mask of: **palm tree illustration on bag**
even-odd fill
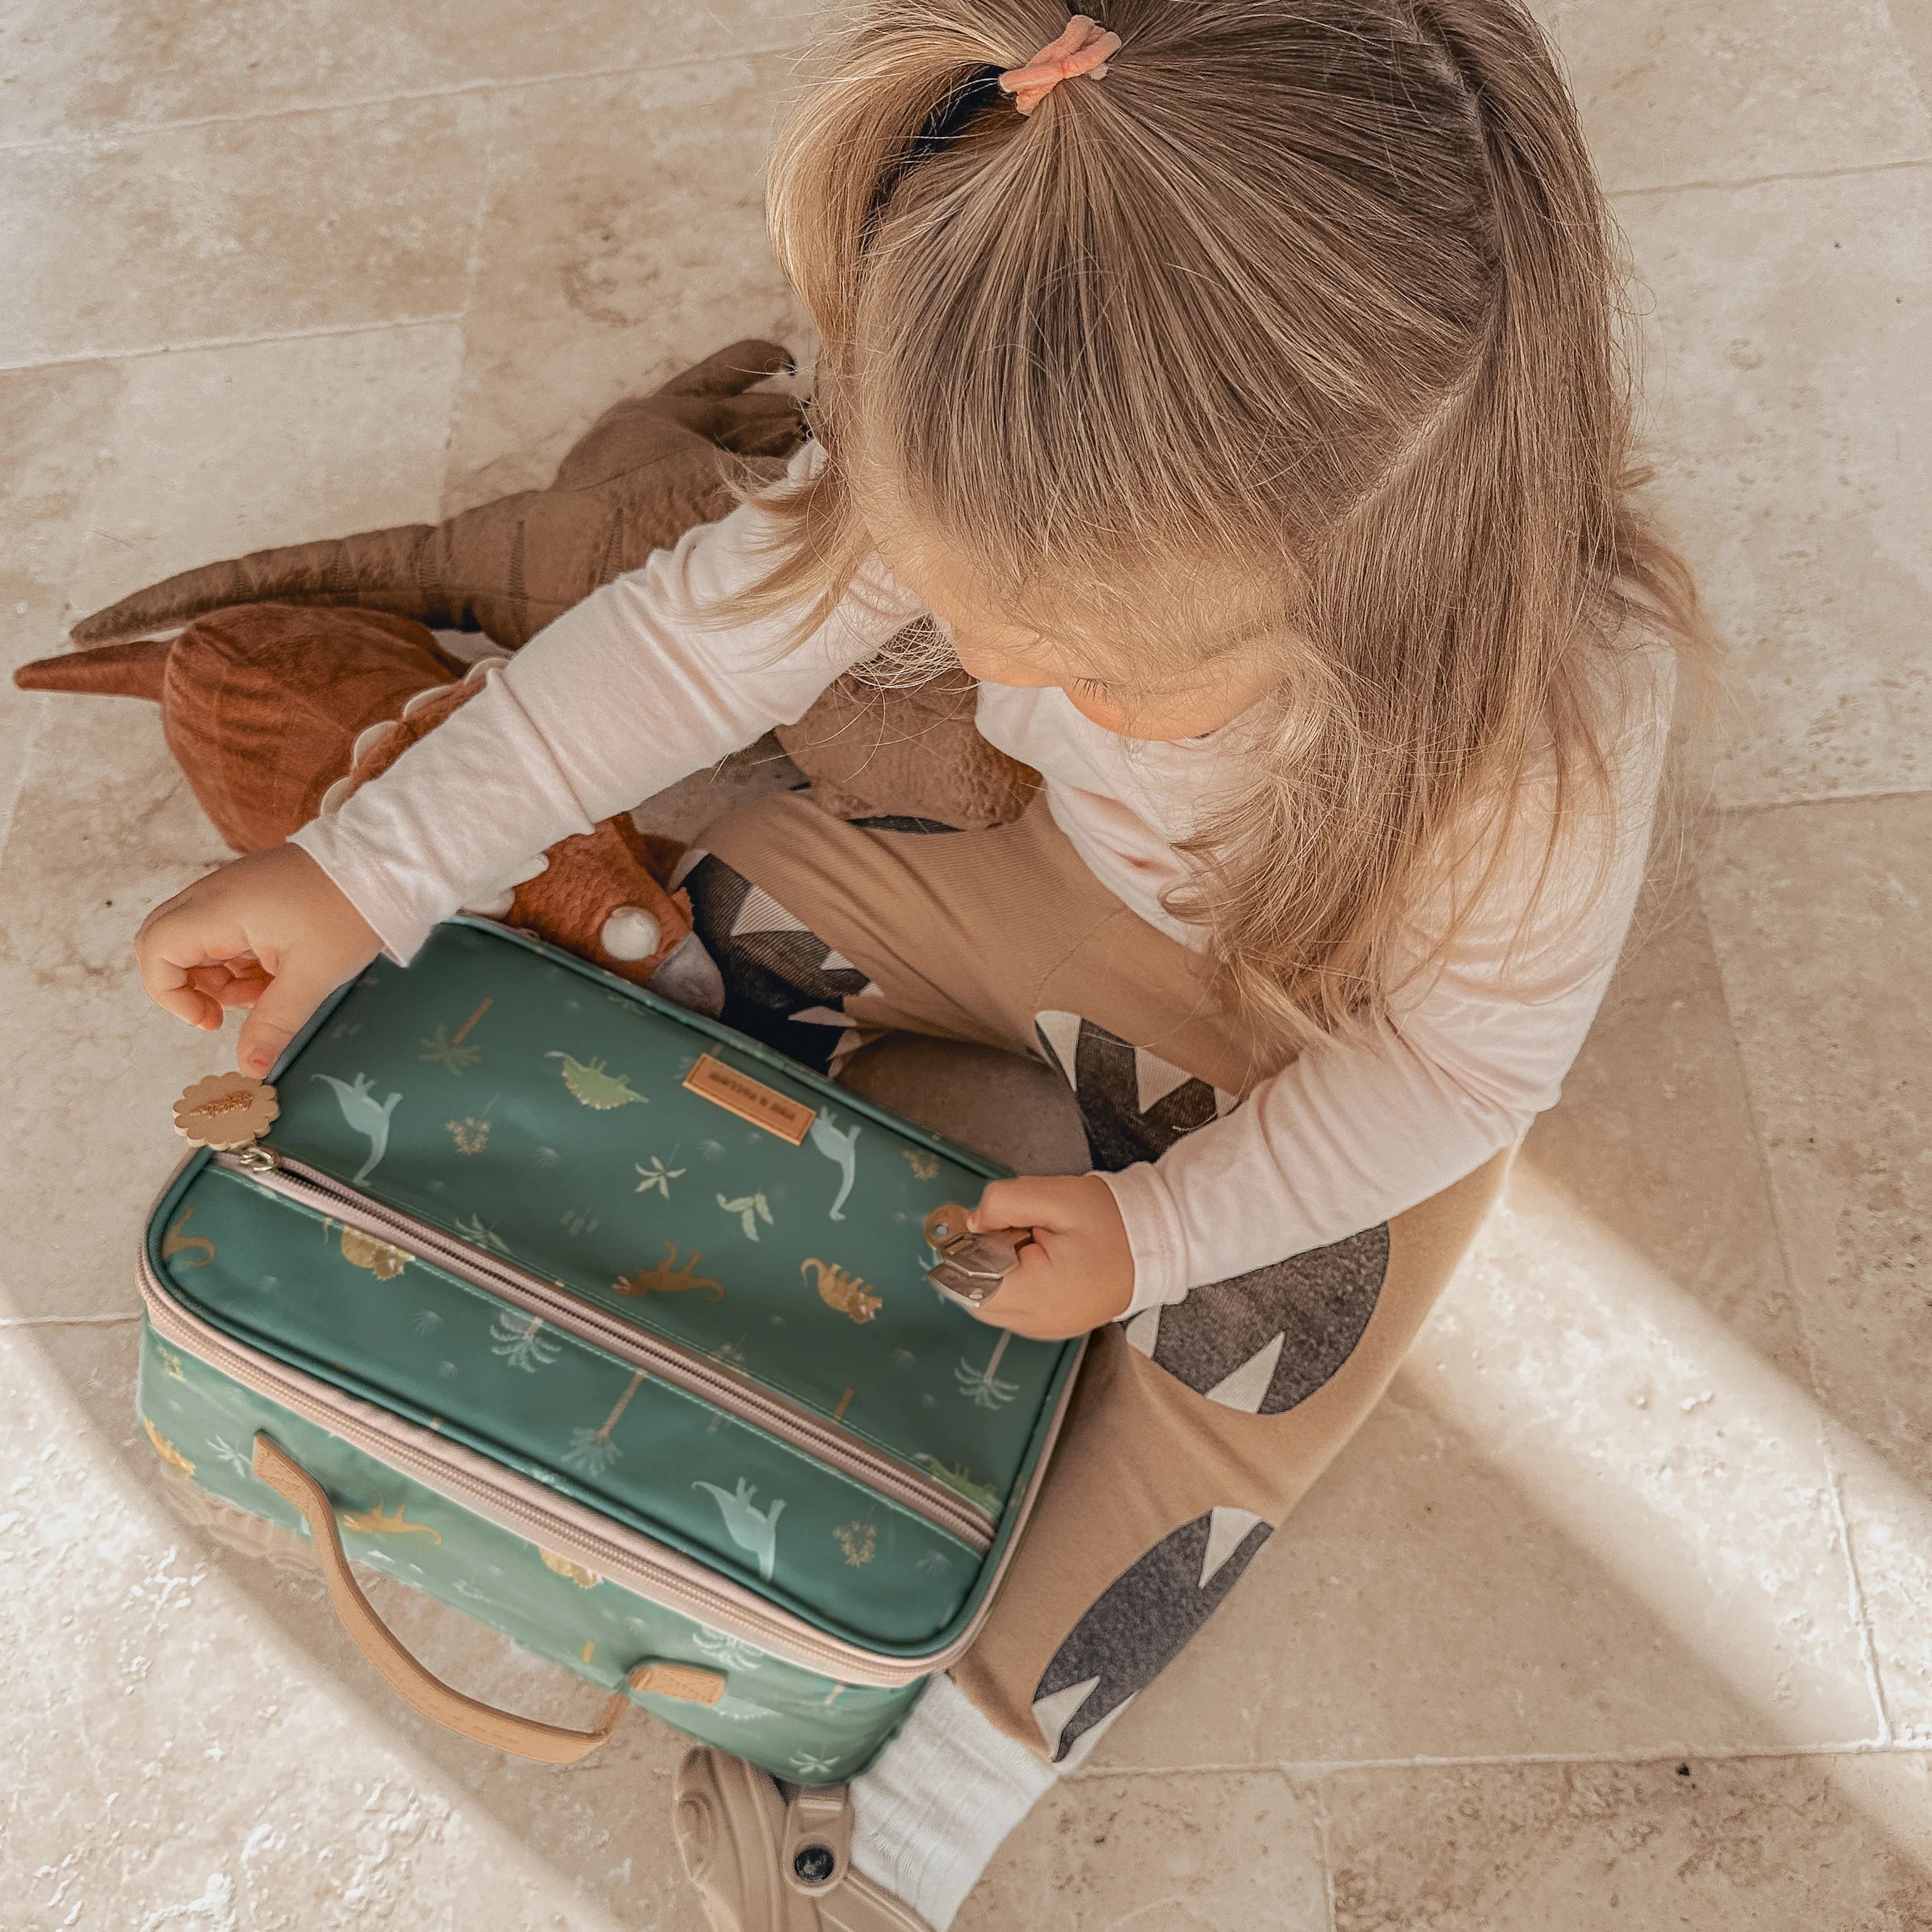
[[[776,1553],[776,1525],[786,1505],[784,1498],[776,1500],[761,1514],[754,1502],[757,1489],[742,1477],[737,1480],[735,1494],[704,1480],[694,1481],[692,1487],[710,1492],[719,1507],[727,1532],[735,1544],[753,1555],[762,1579],[769,1582],[772,1577]]]
[[[580,1427],[572,1431],[571,1446],[562,1459],[570,1466],[584,1474],[593,1476],[604,1474],[621,1458],[622,1450],[610,1440],[611,1433],[646,1377],[646,1370],[638,1369],[602,1424],[596,1428]]]
[[[976,1370],[962,1356],[955,1369],[956,1382],[962,1394],[976,1406],[989,1409],[1002,1407],[1017,1396],[1020,1384],[998,1379],[995,1372],[1013,1336],[1011,1330],[1003,1331],[983,1368]]]
[[[381,1161],[386,1153],[391,1118],[403,1095],[392,1091],[384,1102],[378,1103],[374,1097],[372,1082],[366,1074],[358,1072],[352,1086],[328,1074],[317,1074],[311,1077],[329,1085],[334,1091],[343,1118],[352,1130],[369,1140],[370,1156],[352,1178],[352,1185],[362,1183]]]
[[[522,1316],[519,1311],[506,1307],[498,1312],[491,1330],[492,1354],[504,1360],[509,1367],[531,1373],[551,1365],[562,1349],[562,1339],[542,1334],[542,1318]]]

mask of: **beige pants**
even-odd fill
[[[954,1674],[976,1704],[1005,1732],[1059,1764],[1073,1765],[1197,1630],[1379,1397],[1502,1184],[1504,1154],[1428,1202],[1336,1244],[1192,1292],[1094,1336],[1048,1482],[982,1635]],[[1281,1063],[1214,1010],[1189,952],[1113,898],[1083,865],[1040,802],[1015,824],[984,832],[924,830],[920,820],[837,820],[796,792],[761,800],[714,826],[685,872],[699,931],[725,980],[727,1021],[824,1070],[860,1038],[898,1028],[1045,1057],[1071,1082],[1096,1168],[1154,1158]]]

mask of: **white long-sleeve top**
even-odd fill
[[[1400,990],[1386,1019],[1366,1037],[1322,1041],[1256,1085],[1235,1109],[1188,1134],[1158,1160],[1106,1175],[1124,1219],[1136,1270],[1131,1313],[1370,1227],[1438,1192],[1516,1140],[1554,1102],[1602,998],[1630,919],[1647,849],[1675,681],[1667,651],[1642,650],[1616,720],[1616,797],[1610,819],[1579,820],[1550,854],[1547,783],[1534,783],[1508,826],[1408,920],[1403,945],[1425,960],[1462,912],[1444,957]],[[482,692],[341,806],[294,835],[376,930],[391,957],[406,964],[436,921],[532,872],[535,856],[802,716],[828,683],[880,648],[924,608],[874,559],[827,622],[796,651],[780,654],[788,616],[726,628],[701,627],[694,614],[769,567],[770,518],[752,503],[686,535],[553,622],[488,681]],[[1160,904],[1187,863],[1175,848],[1235,772],[1241,722],[1179,743],[1125,740],[1086,720],[1058,689],[981,685],[976,721],[987,740],[1040,772],[1052,814],[1098,879],[1142,918],[1190,945],[1201,936]],[[794,478],[824,460],[821,446],[808,442],[792,460]]]

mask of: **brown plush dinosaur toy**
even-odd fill
[[[790,394],[752,386],[792,366],[782,345],[747,338],[704,358],[647,395],[614,405],[567,454],[548,488],[516,493],[446,520],[259,552],[190,570],[121,600],[75,625],[71,639],[82,651],[22,667],[15,681],[26,689],[124,692],[122,647],[224,608],[260,604],[380,612],[436,628],[480,632],[512,651],[574,603],[734,506],[727,474],[769,480],[781,473],[806,433],[799,404]],[[853,676],[838,681],[800,722],[777,734],[826,809],[847,818],[880,818],[976,830],[1016,818],[1037,787],[1036,774],[987,745],[973,726],[973,681],[958,672],[918,686],[880,688]],[[352,632],[319,623],[305,634],[325,656]],[[307,701],[325,711],[328,672],[319,664]]]
[[[384,612],[256,602],[202,616],[172,640],[125,643],[47,663],[84,669],[87,676],[62,687],[158,700],[168,743],[205,811],[230,848],[243,853],[278,843],[310,818],[329,812],[473,695],[500,657],[466,668],[443,652],[426,626]],[[711,976],[694,939],[688,898],[664,886],[682,848],[676,842],[640,832],[625,814],[550,847],[534,876],[470,908],[563,947],[622,976],[676,996],[700,990]]]

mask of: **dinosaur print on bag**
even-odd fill
[[[858,1123],[843,1132],[837,1126],[830,1108],[820,1108],[808,1129],[812,1144],[816,1150],[835,1162],[841,1170],[842,1182],[830,1210],[829,1219],[836,1221],[844,1220],[844,1205],[852,1190],[856,1177],[856,1144],[862,1126]]]
[[[737,1480],[735,1492],[728,1492],[715,1484],[702,1480],[693,1482],[693,1488],[710,1492],[719,1507],[728,1534],[734,1543],[752,1554],[756,1560],[760,1578],[769,1582],[772,1577],[776,1558],[776,1521],[787,1505],[782,1498],[775,1501],[762,1513],[754,1505],[756,1488],[742,1477]]]
[[[199,1258],[180,1262],[182,1268],[199,1268],[208,1266],[215,1260],[218,1251],[215,1243],[205,1237],[187,1232],[188,1224],[200,1210],[190,1207],[168,1228],[160,1246],[163,1259],[172,1260],[189,1252],[200,1250]]]
[[[400,1274],[410,1258],[405,1251],[368,1234],[345,1225],[340,1234],[340,1245],[344,1258],[355,1267],[369,1271],[379,1280],[388,1282]]]
[[[360,1534],[374,1535],[422,1534],[430,1538],[433,1546],[440,1546],[443,1540],[440,1532],[430,1526],[408,1520],[404,1505],[398,1504],[387,1511],[379,1506],[363,1512],[338,1511],[338,1520],[344,1529]]]
[[[326,1073],[311,1076],[326,1084],[334,1091],[343,1117],[352,1130],[368,1139],[370,1150],[368,1157],[352,1178],[352,1184],[361,1184],[380,1162],[386,1152],[391,1118],[404,1096],[392,1091],[382,1103],[375,1100],[370,1076],[358,1072],[352,1086]]]
[[[723,1285],[712,1278],[695,1275],[694,1270],[702,1255],[694,1249],[686,1260],[680,1264],[676,1244],[665,1242],[666,1261],[648,1269],[641,1268],[612,1282],[613,1292],[633,1298],[652,1293],[675,1293],[696,1288],[704,1300],[716,1302],[724,1298],[726,1292]]]
[[[562,1061],[562,1074],[567,1089],[581,1105],[596,1111],[610,1111],[630,1103],[647,1104],[646,1096],[631,1089],[628,1075],[608,1073],[602,1059],[581,1062],[561,1050],[548,1052],[544,1058]]]
[[[865,1282],[840,1267],[812,1257],[801,1264],[801,1274],[810,1280],[816,1274],[815,1284],[820,1299],[827,1306],[862,1324],[871,1322],[883,1306],[883,1299]]]
[[[943,1486],[989,1514],[997,1514],[999,1500],[998,1491],[993,1485],[979,1482],[968,1468],[944,1465],[929,1451],[914,1454],[912,1461]]]
[[[166,1465],[190,1479],[195,1473],[195,1464],[183,1455],[161,1436],[152,1420],[142,1417],[142,1427],[156,1453]]]

